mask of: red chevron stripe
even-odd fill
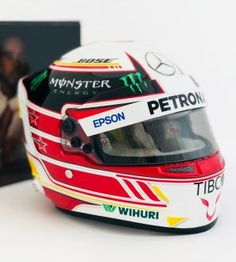
[[[133,185],[129,180],[124,180],[126,179],[123,180],[135,196],[140,199],[144,200],[144,199],[139,193]]]
[[[146,184],[146,183],[139,181],[137,181],[137,183],[147,195],[150,199],[154,201],[158,201],[161,202],[160,200],[151,190]]]

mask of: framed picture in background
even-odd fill
[[[21,121],[18,115],[17,90],[17,83],[20,78],[30,73],[44,68],[63,54],[68,51],[76,47],[80,46],[80,23],[77,21],[58,21],[56,22],[0,22],[0,187],[9,184],[27,179],[31,177],[30,170],[26,157],[22,139],[23,133]]]

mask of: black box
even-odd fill
[[[31,177],[30,172],[26,158],[22,141],[22,126],[17,111],[17,101],[16,92],[18,79],[25,75],[44,68],[63,54],[72,49],[80,46],[80,23],[76,21],[34,22],[0,22],[0,186],[23,180]]]

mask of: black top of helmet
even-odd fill
[[[33,74],[23,80],[27,90],[29,100],[40,106],[56,111],[60,111],[62,106],[67,103],[75,103],[82,104],[89,101],[100,101],[110,99],[117,99],[163,92],[157,81],[151,79],[139,63],[132,58],[130,58],[136,70],[134,71],[128,71],[116,73],[114,71],[110,73],[82,72],[59,71],[48,69]]]

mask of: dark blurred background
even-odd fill
[[[44,68],[63,54],[72,49],[80,46],[80,24],[76,21],[64,21],[62,22],[0,22],[0,187],[9,184],[31,178],[30,170],[26,158],[22,141],[22,127],[21,122],[18,116],[18,107],[16,93],[18,80],[25,75]]]
[[[0,22],[0,42],[2,43],[5,39],[13,36],[19,38],[23,41],[24,45],[24,55],[30,67],[31,71],[35,71],[45,67],[51,62],[59,57],[66,52],[76,47],[80,46],[80,26],[79,22]]]

